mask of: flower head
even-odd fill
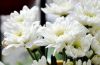
[[[62,17],[63,18],[59,18],[53,23],[48,22],[47,21],[46,26],[42,27],[40,30],[39,34],[43,36],[44,40],[42,40],[46,42],[42,43],[47,45],[47,47],[54,47],[55,48],[54,55],[56,52],[60,52],[67,44],[72,42],[76,36],[79,37],[77,36],[82,36],[87,33],[88,30],[86,28],[76,21],[72,20],[71,21],[68,19],[66,19]]]
[[[42,10],[46,13],[47,17],[47,21],[48,20],[53,22],[57,17],[65,16],[69,15],[70,12],[68,11],[71,11],[73,9],[73,5],[72,2],[65,0],[53,0],[53,3],[51,3],[48,5],[47,3],[46,8],[42,8]]]
[[[92,43],[93,37],[91,35],[87,35],[85,36],[81,38],[82,37],[78,38],[77,36],[76,40],[71,43],[71,45],[66,46],[66,55],[70,56],[74,58],[81,57],[85,56],[88,50],[89,50]]]
[[[95,32],[96,31],[100,30],[100,22],[99,24],[100,20],[100,7],[99,9],[100,1],[98,0],[93,0],[95,1],[90,0],[86,1],[88,0],[83,0],[79,2],[75,7],[73,12],[72,13],[72,17],[75,17],[76,21],[77,20],[87,28],[89,29],[90,33],[92,33],[94,36]]]
[[[38,47],[33,43],[35,42],[41,38],[38,34],[37,31],[38,30],[40,26],[39,21],[35,21],[37,22],[33,22],[30,26],[30,27],[23,26],[17,25],[13,23],[12,24],[8,24],[8,25],[5,32],[4,33],[5,38],[4,39],[5,42],[3,44],[7,43],[6,44],[6,45],[13,44],[25,44],[25,46],[29,48],[33,48]],[[14,24],[14,25],[13,26],[13,24]]]
[[[6,23],[5,21],[2,26],[2,31],[4,35],[4,42],[5,40],[4,45],[6,41],[6,45],[13,44],[24,44],[26,47],[31,48],[37,48],[37,46],[33,44],[34,42],[40,39],[40,37],[37,33],[37,29],[38,30],[40,26],[40,22],[38,20],[37,22],[38,15],[39,10],[37,6],[35,6],[30,9],[26,6],[24,6],[22,10],[19,12],[21,13],[19,13],[15,11],[12,13],[10,15],[9,20],[8,18]]]
[[[7,19],[7,22],[16,23],[20,25],[26,25],[31,26],[29,25],[33,23],[32,22],[39,20],[39,13],[38,15],[39,10],[37,6],[35,6],[30,9],[26,6],[24,6],[22,10],[21,10],[19,14],[17,11],[15,11],[12,13],[10,15],[9,19]]]

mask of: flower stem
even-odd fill
[[[33,52],[35,60],[39,61],[38,60],[38,59],[35,53],[36,52]]]
[[[40,48],[38,50],[40,54],[40,57],[42,57],[42,52]]]
[[[43,47],[40,47],[40,49],[42,53],[41,54],[45,56],[45,46],[41,46]]]
[[[47,60],[48,51],[48,48],[45,48],[45,56]]]
[[[51,55],[51,65],[57,65],[57,61],[55,57],[56,56]]]
[[[63,60],[66,61],[67,60],[66,57],[65,49],[64,48],[62,54],[63,52]]]
[[[33,57],[32,53],[29,48],[26,48],[32,59],[34,60],[34,55]]]

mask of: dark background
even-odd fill
[[[19,11],[20,10],[22,9],[23,5],[27,5],[28,7],[32,7],[35,1],[36,0],[0,0],[0,15],[3,14],[8,14],[14,11],[15,10]]]

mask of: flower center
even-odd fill
[[[81,46],[80,41],[75,41],[73,44],[74,48],[80,48]]]
[[[85,12],[85,15],[89,17],[95,17],[97,15],[91,12]]]
[[[18,37],[21,37],[22,36],[22,32],[17,32],[14,34]]]
[[[69,15],[69,13],[63,13],[59,16],[61,16],[65,17]]]
[[[18,23],[19,21],[20,23],[24,21],[23,17],[19,17],[16,19]]]
[[[89,29],[90,28],[92,28],[92,26],[86,25],[84,25],[85,27]]]
[[[62,28],[57,28],[59,29],[55,31],[56,36],[58,36],[58,37],[64,34],[64,29]]]

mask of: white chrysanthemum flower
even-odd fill
[[[81,4],[84,5],[89,6],[87,7],[92,7],[98,10],[99,12],[100,6],[100,0],[93,0],[95,1],[91,0],[80,0]]]
[[[74,42],[70,44],[72,45],[67,45],[65,49],[67,50],[65,52],[67,53],[65,54],[74,58],[81,57],[85,56],[87,51],[90,49],[90,46],[92,42],[93,38],[91,35],[87,35],[83,37],[78,37],[74,40],[76,41],[72,41]]]
[[[6,29],[4,32],[4,37],[5,35],[4,42],[2,42],[6,45],[13,44],[25,44],[25,46],[29,48],[33,48],[38,47],[34,44],[37,44],[35,42],[41,38],[38,34],[37,31],[38,30],[40,26],[40,22],[39,21],[33,22],[30,26],[30,27],[23,26],[17,25],[13,23],[11,23],[6,26],[5,25]]]
[[[81,62],[83,61],[80,60],[76,61],[76,65],[92,65],[91,60],[89,60],[86,62],[87,61]]]
[[[4,26],[5,28],[3,32],[4,32],[4,36],[5,38],[4,39],[9,41],[14,41],[12,43],[10,42],[10,44],[14,43],[18,43],[22,38],[23,35],[24,37],[27,31],[25,31],[30,29],[25,28],[25,27],[14,24],[15,23],[6,22]],[[8,42],[8,44],[9,44],[9,43]]]
[[[46,5],[46,8],[42,8],[42,10],[46,13],[47,17],[47,20],[53,22],[54,22],[54,20],[58,17],[63,16],[67,16],[70,12],[69,11],[73,9],[73,5],[71,1],[63,0],[53,0],[53,3],[51,3],[48,5]]]
[[[22,10],[21,10],[19,14],[17,11],[15,11],[9,15],[11,16],[6,20],[8,21],[3,22],[1,28],[3,33],[7,31],[7,28],[11,28],[12,26],[12,29],[14,25],[15,27],[13,28],[17,27],[15,28],[19,27],[23,26],[22,27],[24,26],[25,27],[30,27],[30,26],[34,21],[38,21],[36,20],[40,18],[36,18],[39,17],[39,10],[37,6],[35,6],[30,9],[26,6],[24,6]],[[19,25],[19,26],[18,27],[18,25]]]
[[[32,65],[47,65],[46,60],[46,59],[43,55],[41,59],[40,58],[38,62],[35,60],[34,60]]]
[[[32,28],[30,28],[30,31],[27,32],[31,32],[29,33],[30,35],[28,37],[25,37],[25,39],[23,38],[24,39],[24,43],[26,44],[26,47],[28,47],[28,48],[37,48],[38,47],[37,43],[38,43],[38,41],[40,41],[43,38],[38,34],[38,30],[41,26],[39,21],[37,21],[33,23]],[[40,46],[40,45],[39,46]]]
[[[37,20],[39,20],[38,16],[39,18],[39,10],[37,6],[35,6],[30,9],[26,6],[24,6],[22,10],[21,10],[19,14],[17,11],[14,11],[14,12],[10,14],[10,18],[6,20],[8,21],[7,22],[17,23],[22,24],[28,25],[33,24],[31,23]]]
[[[100,56],[99,55],[95,55],[91,60],[94,65],[99,65],[100,63]]]
[[[38,35],[37,30],[38,30],[40,26],[40,22],[38,21],[36,21],[36,19],[38,16],[38,7],[35,6],[30,9],[26,6],[24,6],[22,11],[21,9],[20,13],[17,12],[11,13],[10,17],[7,22],[4,22],[2,26],[2,31],[4,35],[4,37],[3,44],[7,46],[4,48],[5,52],[4,50],[5,53],[13,48],[11,47],[13,46],[9,47],[9,46],[13,44],[20,44],[17,46],[23,45],[23,47],[32,48],[33,49],[38,47],[35,42],[39,40],[41,37]]]
[[[89,26],[96,25],[100,25],[98,24],[100,20],[99,18],[100,16],[99,13],[100,15],[100,12],[99,12],[93,8],[89,8],[88,6],[83,6],[80,4],[78,4],[75,9],[76,9],[75,12],[74,12],[76,17],[79,17],[77,19],[82,23],[85,25],[91,25]]]
[[[87,33],[88,30],[86,28],[76,21],[72,20],[71,21],[67,19],[65,19],[62,17],[63,18],[59,18],[53,23],[48,22],[47,21],[46,26],[42,27],[39,32],[39,34],[43,36],[44,40],[41,40],[46,42],[40,42],[47,45],[47,47],[55,47],[54,54],[57,52],[63,51],[62,50],[67,44],[72,42],[76,36],[78,37],[82,36]]]
[[[96,5],[99,1],[94,2],[96,1],[88,0],[88,1],[87,0],[82,0],[83,1],[77,4],[74,11],[72,13],[73,15],[72,16],[75,17],[80,23],[82,23],[84,26],[88,26],[88,27],[91,33],[94,34],[96,30],[97,31],[98,29],[100,29],[100,8],[98,9],[99,5],[97,6]],[[88,3],[87,5],[86,3]],[[83,4],[84,3],[84,4]],[[100,4],[100,3],[99,4]],[[95,6],[96,6],[96,7]],[[96,8],[97,7],[97,8]]]

